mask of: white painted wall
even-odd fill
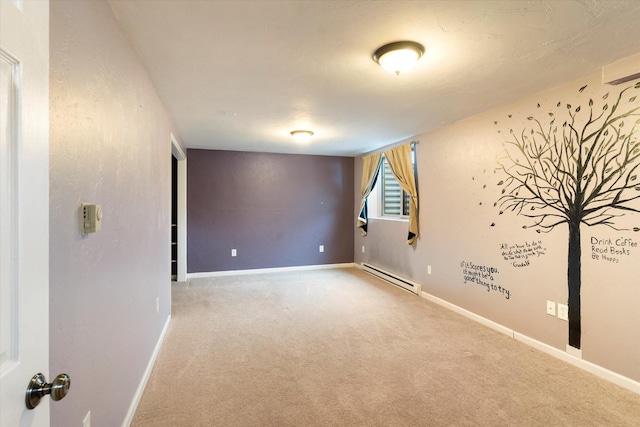
[[[51,372],[67,372],[72,380],[71,394],[51,407],[52,426],[79,426],[90,409],[92,426],[120,426],[125,419],[170,314],[170,248],[171,132],[175,132],[166,111],[137,55],[124,35],[107,2],[97,1],[57,1],[51,3],[50,72],[50,129],[51,143],[50,166],[50,305]],[[82,236],[79,226],[79,207],[82,202],[101,204],[104,212],[102,232]],[[156,314],[156,298],[160,309]]]
[[[507,212],[501,215],[493,204],[501,195],[500,177],[494,171],[511,127],[517,133],[532,122],[527,117],[535,117],[548,121],[550,112],[555,111],[557,115],[581,106],[582,117],[588,117],[589,99],[593,99],[597,114],[603,111],[606,102],[611,107],[621,89],[636,84],[638,80],[617,86],[602,85],[600,74],[594,74],[539,94],[412,138],[420,141],[417,147],[418,184],[420,195],[420,238],[415,248],[406,244],[407,223],[372,219],[365,238],[355,229],[355,263],[367,262],[404,276],[420,284],[425,292],[564,352],[567,344],[568,322],[546,314],[546,300],[567,304],[567,275],[568,227],[563,223],[549,233],[536,234],[535,229],[522,229],[526,218]],[[582,358],[640,383],[640,327],[640,311],[637,306],[640,300],[640,232],[614,230],[605,226],[582,226]],[[493,282],[510,290],[510,299],[474,283],[464,283],[461,264],[466,261],[498,268]],[[605,239],[630,238],[639,245],[630,249],[630,254],[617,256],[618,263],[592,259],[591,237]],[[531,259],[529,266],[516,268],[502,257],[500,244],[521,244],[542,240],[545,255]],[[627,211],[624,218],[615,218],[621,228],[637,226],[640,214]],[[357,157],[355,164],[355,200],[358,207],[363,160]],[[640,89],[633,89],[626,94],[623,103],[640,107]],[[638,115],[627,120],[622,133],[630,132]],[[640,198],[632,202],[635,209],[640,209]],[[432,275],[427,274],[427,265],[432,266]],[[562,126],[564,118],[558,118],[557,125]],[[635,140],[640,138],[636,123]],[[578,90],[586,84],[584,92]]]

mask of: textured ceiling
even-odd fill
[[[607,0],[491,1],[276,1],[111,0],[111,6],[146,67],[187,148],[337,155],[353,155],[367,152],[600,70],[602,66],[640,51],[640,2]],[[370,58],[373,51],[385,43],[404,39],[421,42],[427,51],[414,69],[400,77],[385,72]],[[316,132],[310,144],[295,144],[288,131],[301,128]]]

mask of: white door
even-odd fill
[[[30,380],[34,374],[43,373],[49,382],[49,316],[48,285],[49,203],[48,197],[49,174],[48,112],[49,108],[49,2],[44,0],[0,0],[0,267],[0,426],[49,426],[49,397],[44,397],[39,406],[32,410],[25,408],[25,393]]]

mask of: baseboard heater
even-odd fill
[[[421,293],[421,285],[384,270],[378,267],[365,263],[361,263],[362,270],[382,279],[388,282],[418,295],[422,294]]]

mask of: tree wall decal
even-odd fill
[[[640,143],[637,132],[640,125],[640,103],[637,98],[640,87],[639,82],[620,91],[611,104],[607,92],[597,104],[590,98],[586,106],[557,103],[553,111],[528,117],[529,125],[525,125],[520,133],[510,129],[508,140],[504,141],[504,154],[498,161],[497,173],[502,175],[498,185],[502,187],[501,195],[494,205],[500,209],[500,214],[511,212],[527,218],[528,223],[522,227],[540,233],[550,231],[566,222],[569,231],[568,254],[568,295],[569,345],[579,349],[581,345],[581,226],[606,226],[616,230],[640,231],[639,227],[619,226],[620,218],[629,213],[640,213],[638,201],[640,197]],[[586,86],[578,89],[581,97]]]

